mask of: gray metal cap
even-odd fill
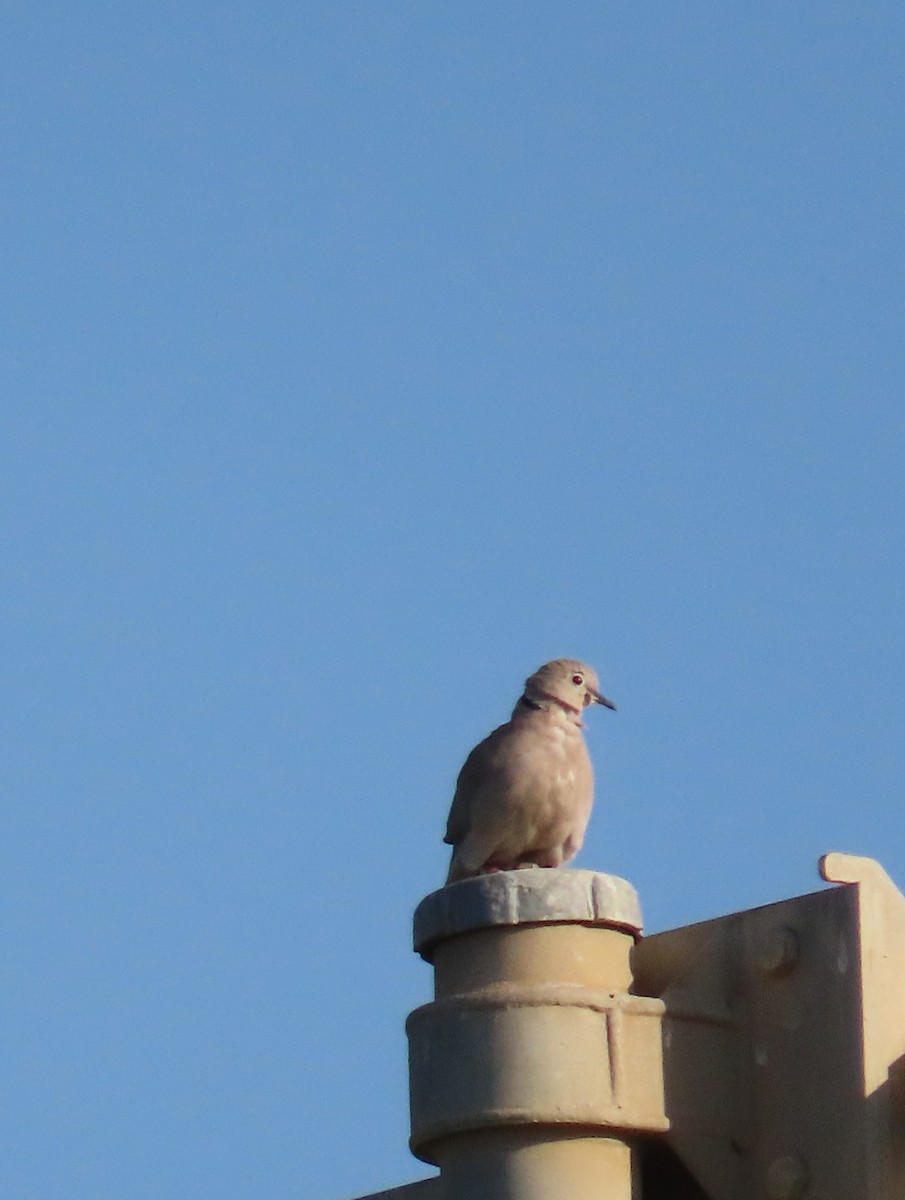
[[[638,936],[643,925],[637,893],[630,883],[618,877],[590,870],[538,868],[497,872],[459,881],[430,894],[421,901],[414,913],[414,950],[430,962],[432,947],[448,937],[489,927],[525,924],[575,923],[600,925],[624,930]]]

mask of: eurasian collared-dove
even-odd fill
[[[530,865],[557,867],[572,858],[581,847],[593,800],[593,770],[582,733],[582,709],[596,702],[615,710],[615,705],[600,693],[596,672],[576,659],[557,659],[546,664],[530,677],[509,721],[496,729],[472,750],[460,771],[444,840],[454,847],[447,883],[484,873]]]

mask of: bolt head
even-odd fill
[[[765,975],[776,977],[784,976],[793,970],[799,959],[800,949],[798,936],[793,929],[783,927],[771,929],[762,936],[757,947],[757,967]]]
[[[808,1185],[808,1175],[806,1166],[801,1159],[793,1155],[788,1155],[775,1158],[768,1169],[766,1182],[768,1200],[798,1200],[805,1195]]]

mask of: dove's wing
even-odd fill
[[[448,818],[444,842],[454,846],[460,844],[471,830],[473,803],[476,797],[487,782],[488,763],[491,762],[493,750],[501,732],[508,727],[504,725],[495,730],[485,739],[472,749],[458,775],[455,791]]]

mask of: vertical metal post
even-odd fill
[[[425,898],[415,914],[415,948],[435,966],[435,1000],[409,1016],[413,1153],[440,1167],[444,1200],[638,1200],[634,1140],[639,1131],[664,1130],[660,1045],[661,1002],[630,995],[629,955],[641,925],[637,895],[626,881],[589,871],[537,870],[499,873],[459,882]]]

